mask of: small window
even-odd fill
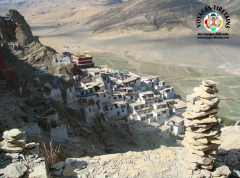
[[[124,112],[124,110],[121,111]]]
[[[104,97],[106,97],[105,93],[103,96]]]
[[[110,108],[111,110],[113,109],[111,108]]]
[[[157,102],[157,100],[154,101]]]
[[[121,105],[121,108],[125,108],[126,106],[125,105]]]
[[[114,97],[114,100],[117,100],[117,97]]]

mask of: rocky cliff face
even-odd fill
[[[7,12],[6,15],[10,20],[3,19],[5,18],[0,17],[0,40],[3,45],[3,49],[5,58],[7,64],[19,70],[20,79],[27,78],[33,78],[37,77],[36,73],[40,73],[53,75],[58,74],[63,74],[67,76],[70,74],[68,66],[60,66],[56,67],[52,65],[53,56],[56,52],[55,50],[49,47],[43,46],[38,39],[38,37],[33,36],[31,28],[22,15],[17,11],[12,9]]]
[[[23,47],[35,41],[35,39],[32,34],[30,26],[27,23],[22,15],[17,11],[12,9],[7,12],[6,16],[8,16],[12,19],[9,21],[5,21],[1,18],[0,22],[1,36],[2,40],[6,41],[8,42],[17,40],[19,44]]]

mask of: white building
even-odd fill
[[[155,94],[151,91],[145,91],[147,92],[143,92],[139,93],[139,97],[137,101],[138,102],[144,103],[146,107],[147,106],[152,106],[152,104],[156,103],[161,102],[161,100],[160,95],[153,95]]]
[[[125,102],[130,103],[132,103],[136,101],[135,93],[133,88],[131,87],[122,87],[116,90],[121,93],[125,96]]]
[[[165,81],[160,81],[160,83],[159,81],[157,85],[154,85],[154,93],[159,94],[160,94],[160,91],[166,88]]]
[[[110,113],[111,116],[120,116],[122,117],[127,115],[127,103],[123,101],[116,101],[118,102],[106,103],[108,104],[103,104],[103,108],[105,112]]]
[[[163,108],[167,108],[167,103],[166,102],[162,102],[160,103],[155,103],[152,105],[154,110],[160,109]]]
[[[174,88],[172,87],[168,87],[170,88],[166,88],[164,89],[159,91],[161,95],[164,100],[173,99],[175,98]]]
[[[64,101],[70,105],[73,105],[78,103],[78,101],[76,97],[76,93],[74,85],[73,87],[70,87],[66,89],[61,89],[62,97]]]
[[[160,137],[164,139],[169,139],[170,133],[170,128],[164,125],[163,125],[159,127],[158,128],[157,130],[159,131],[157,131]]]
[[[136,90],[139,88],[140,88],[141,84],[141,78],[137,76],[133,76],[131,77],[130,77],[126,79],[122,80],[122,83],[124,87],[133,87],[135,91]]]
[[[145,77],[141,79],[141,82],[145,85],[147,90],[152,90],[155,84],[156,85],[159,81],[159,77],[155,77],[151,76],[149,77]]]
[[[87,104],[90,101],[88,100],[92,100],[96,103],[98,100],[102,103],[108,103],[113,101],[112,94],[113,93],[108,92],[104,91],[106,92],[98,92],[86,95],[87,96],[81,96],[81,100],[83,101],[84,99]]]
[[[58,99],[56,100],[62,101],[62,94],[60,89],[59,88],[55,89],[52,88],[49,92],[44,92],[43,96],[44,96],[45,99],[49,100],[54,99]]]
[[[55,54],[53,58],[53,63],[54,65],[63,64],[68,65],[66,64],[71,64],[71,62],[70,57],[63,54]]]
[[[170,109],[170,115],[173,115],[183,118],[182,114],[186,111],[187,106],[186,103],[185,103],[182,101],[178,99],[173,99],[175,100],[165,100],[165,101],[168,105]]]
[[[171,129],[172,132],[173,130],[174,135],[178,135],[179,134],[184,133],[185,129],[184,124],[184,119],[176,116],[174,116],[165,121],[165,125]]]
[[[133,115],[137,114],[137,111],[144,108],[145,106],[145,104],[140,102],[135,102],[137,103],[130,103],[129,106],[129,112],[133,114]]]
[[[85,70],[87,74],[87,75],[96,76],[94,75],[101,76],[101,69],[99,68],[86,68]]]
[[[162,108],[160,109],[154,110],[152,111],[153,115],[154,118],[155,116],[155,122],[161,124],[161,125],[165,123],[165,120],[169,118],[169,108]]]

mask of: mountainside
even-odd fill
[[[0,9],[0,15],[6,13],[10,9],[16,9],[25,16],[28,21],[32,23],[39,22],[54,22],[61,21],[66,18],[65,22],[69,22],[77,19],[79,20],[87,17],[104,10],[108,9],[109,6],[113,6],[116,4],[122,3],[122,0],[71,0],[67,1],[61,0],[23,0],[19,1],[15,0],[13,1],[0,1],[1,4]]]
[[[132,0],[125,3],[109,10],[95,15],[90,18],[86,19],[85,24],[97,27],[99,33],[112,30],[117,28],[126,29],[148,31],[155,31],[161,29],[165,27],[169,30],[173,29],[180,24],[187,28],[196,30],[196,18],[199,12],[204,8],[209,5],[211,6],[215,4],[224,8],[226,8],[227,12],[231,15],[232,14],[231,18],[232,22],[231,32],[235,34],[239,35],[239,32],[235,30],[239,24],[239,1],[233,1],[229,2],[221,1],[214,1],[186,0],[179,1],[175,0],[169,0],[165,1],[161,0]]]

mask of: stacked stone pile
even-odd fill
[[[209,169],[209,170],[213,169],[213,164],[216,159],[217,150],[221,143],[221,141],[219,140],[221,125],[220,126],[221,121],[216,115],[219,109],[218,107],[219,101],[215,94],[219,92],[218,91],[215,85],[215,82],[207,80],[202,82],[202,86],[194,88],[194,93],[187,96],[187,111],[183,115],[185,118],[185,122],[186,130],[185,134],[186,136],[183,141],[183,144],[186,148],[182,152],[182,161],[184,165],[188,168],[193,170],[198,168]]]
[[[11,153],[21,153],[23,150],[26,144],[26,137],[25,133],[18,129],[11,129],[13,130],[5,131],[3,134],[3,139],[4,139],[0,144],[0,151]]]

